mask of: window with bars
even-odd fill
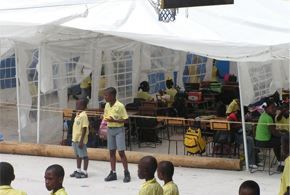
[[[56,89],[58,88],[57,83],[59,79],[61,79],[65,78],[66,83],[64,83],[64,85],[69,86],[75,85],[77,81],[76,82],[75,74],[75,70],[80,57],[78,55],[77,57],[73,57],[64,62],[54,62],[52,66],[53,72],[52,70],[53,76],[53,89],[57,90]],[[60,72],[60,66],[64,66],[65,68],[65,72],[63,73]]]
[[[148,80],[150,87],[150,92],[148,93],[153,94],[159,92],[161,90],[165,90],[166,88],[165,80],[165,76],[164,72],[156,72],[148,74]]]
[[[111,57],[113,64],[113,71],[115,79],[117,85],[116,87],[118,92],[118,96],[120,100],[124,103],[132,102],[131,101],[133,95],[132,80],[132,67],[133,61],[132,59],[133,55],[133,51],[121,51],[115,50],[111,52]]]
[[[17,87],[16,86],[16,81],[15,74],[16,76],[15,58],[15,54],[14,54],[9,57],[2,60],[1,59],[0,68],[0,89],[13,88]]]
[[[186,63],[184,68],[183,77],[183,82],[186,83],[194,83],[198,82],[203,81],[204,78],[206,73],[206,64],[207,58],[193,54],[188,54],[187,56]]]

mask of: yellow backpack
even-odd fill
[[[189,127],[186,133],[185,132],[184,140],[184,144],[185,150],[187,153],[196,154],[200,154],[204,152],[205,150],[206,145],[206,141],[202,138],[201,131],[200,129],[196,129],[194,130]]]

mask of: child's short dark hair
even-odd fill
[[[12,165],[10,163],[6,162],[0,162],[0,184],[3,185],[10,185],[11,183],[11,181],[13,181],[15,177],[14,173],[14,169]]]
[[[252,193],[252,195],[260,195],[260,190],[259,186],[255,181],[251,180],[246,180],[248,181],[244,181],[240,186],[239,190],[239,194],[241,194],[242,190],[247,189],[251,191]]]
[[[116,97],[117,92],[115,88],[113,87],[108,87],[110,88],[106,88],[105,91],[109,93],[115,97]]]
[[[151,156],[146,156],[142,158],[141,158],[140,162],[143,162],[145,166],[144,167],[148,173],[148,174],[150,177],[154,177],[155,171],[156,173],[157,165],[157,161],[155,157]]]
[[[89,99],[85,97],[81,98],[79,100],[83,105],[87,106],[89,102]]]
[[[48,171],[50,170],[53,171],[56,176],[60,178],[63,178],[65,174],[64,170],[62,166],[57,164],[52,164],[54,165],[51,165],[45,170]]]
[[[174,84],[172,79],[168,79],[167,81],[166,79],[166,86],[168,89],[172,88],[172,87]]]
[[[158,169],[160,172],[165,178],[172,179],[174,172],[174,166],[172,162],[168,161],[161,161],[158,165]]]
[[[141,88],[143,90],[141,91],[148,92],[149,92],[150,88],[149,82],[147,81],[142,81],[139,86],[138,88],[138,92]]]

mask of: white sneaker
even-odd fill
[[[249,168],[253,169],[257,169],[259,167],[257,165],[253,164],[254,165],[249,165]]]

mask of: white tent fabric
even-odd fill
[[[242,79],[242,83],[240,83],[240,88],[243,93],[241,95],[243,99],[243,105],[248,105],[270,95],[274,94],[274,92],[283,88],[288,90],[289,86],[289,65],[285,66],[285,62],[290,63],[287,61],[270,60],[272,61],[258,62],[239,62],[239,75]]]
[[[0,10],[0,21],[1,28],[0,33],[0,37],[23,41],[31,43],[54,40],[75,39],[74,33],[78,32],[78,38],[90,36],[76,29],[80,29],[113,35],[168,48],[185,51],[189,51],[200,55],[218,59],[223,59],[235,61],[265,61],[277,57],[285,56],[279,52],[289,49],[290,31],[290,2],[281,0],[277,1],[273,0],[236,0],[234,5],[215,6],[188,8],[188,18],[186,18],[184,13],[185,9],[179,9],[176,22],[166,23],[159,22],[157,14],[155,10],[148,0],[108,0],[104,1],[100,0],[76,0],[72,1],[66,0],[56,0],[52,1],[44,0],[35,2],[30,0],[15,0],[4,3]],[[76,30],[68,29],[64,30],[50,25],[64,23],[63,26],[75,28]]]
[[[234,5],[199,7],[184,9],[179,9],[176,21],[168,23],[159,22],[156,10],[148,0],[42,0],[38,1],[28,0],[11,0],[1,4],[0,13],[0,39],[4,45],[5,50],[0,49],[0,56],[12,47],[10,40],[15,41],[19,68],[18,78],[21,83],[19,88],[20,96],[24,98],[18,103],[27,105],[31,104],[31,94],[28,94],[27,70],[30,66],[33,58],[31,54],[38,49],[37,114],[37,140],[39,144],[40,132],[40,122],[42,127],[42,133],[46,133],[47,128],[58,129],[61,122],[51,113],[40,115],[40,108],[42,104],[41,96],[45,98],[50,95],[45,93],[55,90],[55,85],[58,92],[53,98],[62,106],[66,97],[66,88],[67,84],[66,72],[70,65],[76,66],[72,71],[74,82],[84,77],[91,71],[95,71],[93,78],[95,83],[93,91],[95,96],[98,85],[96,81],[100,79],[101,66],[104,65],[109,77],[108,84],[120,87],[120,91],[127,98],[127,88],[131,97],[133,87],[121,82],[117,81],[118,68],[133,64],[130,81],[136,92],[136,83],[155,66],[164,72],[176,70],[181,74],[185,58],[185,52],[192,52],[199,55],[217,59],[236,61],[240,62],[239,64],[241,86],[242,98],[244,104],[269,94],[284,85],[283,78],[285,78],[289,87],[289,71],[289,60],[290,38],[290,2],[279,0],[235,0]],[[36,124],[29,123],[28,108],[20,110],[18,118],[21,122],[19,128],[26,131]],[[169,56],[156,63],[151,59],[161,50],[162,55]],[[123,62],[113,60],[114,56],[122,58],[128,52],[132,55]],[[77,67],[86,67],[89,71],[84,73]],[[125,73],[119,77],[127,77],[125,67]],[[53,78],[54,72],[60,78]],[[182,82],[180,75],[177,82]],[[171,49],[157,48],[159,46]],[[280,73],[274,69],[283,70]],[[56,134],[50,132],[51,137]],[[78,60],[73,59],[78,56]],[[140,72],[144,74],[136,75]],[[53,123],[54,127],[49,126]]]
[[[158,16],[149,1],[139,0],[117,1],[109,0],[100,5],[91,5],[87,18],[79,18],[64,24],[64,26],[104,33],[131,39],[151,44],[184,51],[190,51],[203,56],[208,56],[213,58],[237,61],[264,61],[273,58],[273,53],[288,50],[290,39],[290,3],[285,1],[263,0],[236,0],[234,5],[188,8],[189,17],[187,18],[181,13],[185,10],[181,8],[176,21],[171,23],[162,23],[157,20]]]
[[[46,92],[53,90],[52,72],[51,63],[57,59],[66,58],[73,53],[84,53],[79,64],[88,68],[88,72],[82,75],[77,70],[75,78],[79,81],[94,69],[94,60],[92,49],[99,50],[108,48],[113,49],[112,45],[116,44],[116,48],[120,48],[124,41],[116,41],[118,37],[128,38],[133,47],[141,50],[143,57],[135,58],[142,64],[142,69],[134,67],[134,71],[150,69],[148,58],[146,58],[146,45],[141,46],[137,44],[141,42],[178,50],[189,51],[206,57],[243,62],[262,61],[267,62],[284,64],[284,76],[288,78],[287,63],[279,61],[289,57],[290,37],[290,15],[288,11],[290,7],[290,2],[271,0],[236,0],[234,5],[215,6],[188,8],[188,16],[185,16],[185,9],[179,9],[176,21],[169,23],[158,22],[156,10],[148,0],[85,0],[56,0],[52,1],[44,0],[35,2],[30,0],[13,0],[4,3],[0,10],[0,40],[10,40],[18,42],[24,42],[31,45],[32,49],[45,48],[46,55],[43,59],[41,91]],[[276,81],[269,89],[269,93],[278,88],[287,84]],[[255,96],[253,89],[252,93],[247,94],[245,102],[250,102],[261,95]],[[180,63],[174,62],[176,67],[171,64],[172,70],[182,71]],[[243,80],[250,80],[249,75],[242,71]],[[138,82],[137,78],[144,78],[144,75],[134,75],[134,82]],[[181,63],[181,55],[186,56],[181,52],[177,61]],[[11,41],[8,46],[3,48],[11,48]],[[183,82],[179,76],[178,83]],[[107,35],[117,36],[114,38]]]

